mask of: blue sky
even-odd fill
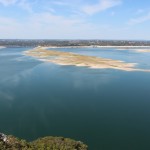
[[[18,38],[25,39],[121,39],[150,40],[150,0],[73,0],[75,1],[67,0],[4,0],[0,0],[0,39],[14,39]]]

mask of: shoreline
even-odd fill
[[[89,46],[35,46],[37,47],[33,46],[26,46],[29,48],[30,47],[34,48],[32,47],[37,48],[47,48],[45,49],[53,48],[51,49],[55,48],[53,49],[58,48],[121,48],[117,50],[125,50],[129,48],[133,48],[134,49],[135,48],[137,49],[140,48],[138,49],[143,48],[149,48],[150,50],[150,46],[105,46],[95,45],[91,45]],[[2,48],[6,48],[9,47],[7,48],[11,47],[9,48],[14,47],[18,47],[16,48],[25,47],[23,46],[0,46],[0,50]]]
[[[1,49],[7,48],[4,46],[0,46],[0,50]]]
[[[141,69],[135,68],[136,64],[137,63],[127,63],[123,61],[119,60],[115,60],[111,59],[97,57],[91,56],[82,55],[70,52],[64,52],[56,50],[46,50],[49,48],[45,47],[36,47],[36,48],[24,52],[25,55],[37,58],[37,59],[42,61],[54,63],[60,65],[71,65],[79,67],[86,67],[96,69],[114,69],[126,71],[139,71],[150,72],[150,70]]]
[[[119,48],[121,49],[116,49],[121,51],[128,50],[133,52],[142,53],[149,53],[150,52],[150,48],[148,49],[136,49],[138,48],[134,49],[136,48],[132,49],[134,48],[130,49],[126,48],[127,49],[123,48],[125,49],[121,48],[123,49]]]
[[[131,48],[150,48],[150,46],[102,46],[96,45],[92,45],[90,46],[39,46],[37,47],[51,48],[126,48],[124,49],[128,48],[126,49]]]

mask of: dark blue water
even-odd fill
[[[69,137],[78,140],[82,141],[89,145],[89,150],[146,150],[150,149],[150,77],[150,73],[144,72],[129,72],[107,69],[90,69],[85,67],[61,66],[50,63],[44,63],[30,57],[22,55],[22,52],[28,48],[7,48],[0,50],[0,132],[17,136],[29,140],[33,140],[39,137],[48,135]],[[135,53],[128,51],[119,51],[112,49],[108,50],[100,49],[61,49],[64,51],[72,51],[83,54],[108,58],[116,58],[130,62],[135,62],[140,64],[138,66],[150,69],[149,53]]]

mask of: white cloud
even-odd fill
[[[11,27],[9,28],[15,27],[19,25],[20,24],[16,22],[18,21],[14,20],[16,19],[8,18],[0,16],[0,29],[3,27],[4,28]],[[2,32],[4,30],[0,30]]]
[[[4,5],[5,6],[12,5],[10,4],[14,4],[19,0],[0,0],[0,3]]]
[[[0,16],[0,29],[1,37],[8,38],[9,38],[9,36],[13,38],[14,35],[15,37],[15,32],[17,35],[18,32],[16,31],[20,29],[20,25],[15,19],[3,17]]]
[[[145,22],[150,21],[150,11],[147,15],[136,18],[134,18],[130,19],[128,23],[129,25],[133,25],[140,24]]]
[[[8,18],[0,17],[0,26],[1,38],[45,38],[60,38],[58,37],[64,38],[68,37],[77,33],[79,34],[83,31],[92,29],[92,27],[86,22],[82,19],[74,18],[69,18],[57,15],[54,15],[50,13],[46,12],[44,13],[35,13],[30,16],[26,21],[27,22],[20,23],[16,20],[11,18]],[[11,27],[10,25],[11,23]]]
[[[30,3],[26,0],[0,0],[0,4],[5,5],[3,6],[15,5],[20,7],[25,10],[29,12],[33,12],[31,5],[31,3]]]
[[[121,1],[119,0],[100,0],[99,3],[93,5],[89,5],[85,6],[82,8],[82,12],[86,13],[88,15],[93,15],[94,14],[108,9],[121,4]]]
[[[150,39],[149,35],[149,30],[146,31],[147,35],[143,30],[144,29],[130,28],[121,28],[115,27],[115,28],[110,25],[99,25],[101,24],[97,25],[87,22],[84,18],[77,19],[79,18],[69,18],[51,14],[51,13],[46,12],[44,13],[37,13],[33,15],[31,15],[29,19],[28,19],[24,22],[21,23],[14,19],[10,18],[5,18],[0,16],[0,28],[1,38],[5,38],[6,39],[10,38],[14,39],[18,38],[27,39],[42,39],[40,38],[47,39],[99,39],[105,39],[103,38],[110,39],[138,39],[138,37],[141,39]]]

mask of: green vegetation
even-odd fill
[[[40,46],[44,46],[61,47],[74,47],[87,46],[91,46],[95,47],[100,46],[150,46],[150,41],[146,41],[128,40],[48,40],[44,39],[38,40],[40,39],[36,40],[37,39],[32,40],[26,39],[27,40],[20,39],[14,40],[16,39],[7,40],[9,39],[0,39],[0,46],[13,47],[36,47],[40,45]]]
[[[87,146],[81,142],[79,140],[78,142],[67,138],[59,137],[44,137],[46,138],[39,139],[35,141],[34,141],[31,143],[33,147],[37,149],[48,150],[87,150]]]
[[[28,142],[24,140],[22,140],[10,135],[11,136],[7,136],[6,135],[7,139],[5,142],[1,137],[0,140],[0,150],[87,150],[87,146],[81,142],[79,141],[75,141],[71,139],[67,138],[59,137],[46,137],[38,139],[32,142]]]

